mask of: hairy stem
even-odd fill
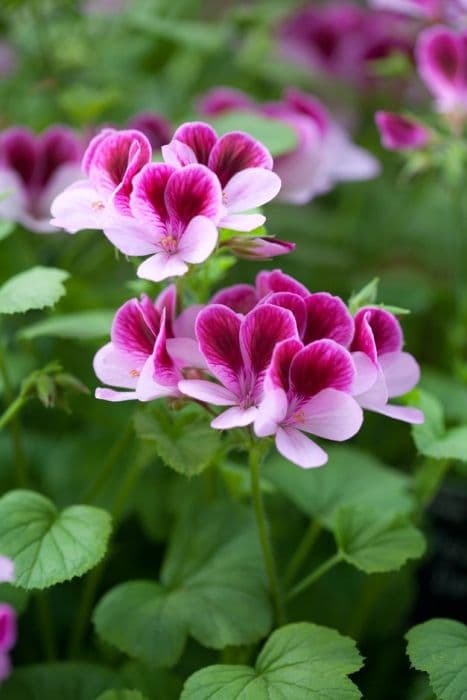
[[[290,590],[287,596],[288,600],[293,598],[306,589],[318,580],[331,569],[342,561],[342,556],[340,552],[337,552],[312,571],[310,574],[303,579]]]
[[[21,424],[17,413],[27,400],[20,394],[15,400],[13,397],[13,391],[4,355],[4,348],[0,342],[0,376],[2,377],[6,402],[10,404],[0,418],[0,429],[10,423],[10,433],[15,459],[17,484],[21,487],[27,486],[28,482],[28,472],[26,459],[22,444],[22,435]]]

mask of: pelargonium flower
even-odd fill
[[[39,135],[33,134],[29,129],[22,127],[13,127],[0,134],[0,218],[15,221],[34,232],[43,233],[56,232],[56,228],[50,224],[50,205],[57,194],[79,177],[79,163],[82,152],[82,146],[77,136],[68,128],[56,125],[51,127]]]
[[[436,99],[438,109],[443,112],[452,112],[459,111],[464,114],[467,110],[467,31],[457,32],[441,25],[425,29],[419,36],[416,49],[417,66],[420,76]]]
[[[88,178],[76,181],[59,194],[52,203],[51,209],[53,217],[51,223],[64,229],[69,233],[75,233],[84,229],[102,229],[106,218],[115,211],[124,216],[130,216],[130,197],[133,179],[143,166],[151,161],[151,147],[149,141],[141,132],[134,130],[126,130],[104,129],[90,141],[82,160],[82,169]]]
[[[217,175],[222,189],[223,210],[219,223],[220,227],[243,231],[250,231],[264,224],[265,217],[258,214],[247,214],[243,212],[259,207],[273,199],[279,191],[281,184],[277,175],[272,172],[273,162],[271,155],[264,145],[246,133],[240,132],[229,132],[220,137],[210,125],[202,122],[185,123],[177,129],[170,144],[162,147],[163,159],[171,165],[178,167],[194,163],[204,164]]]
[[[305,344],[324,338],[332,339],[345,347],[349,346],[354,334],[354,324],[352,316],[341,299],[326,292],[313,293],[294,279],[278,270],[262,271],[256,277],[256,286],[240,284],[220,290],[212,299],[211,303],[224,304],[238,313],[246,313],[260,304],[276,305],[290,310],[294,315],[299,337]]]
[[[414,357],[410,354],[402,351],[403,343],[403,334],[400,324],[394,315],[383,309],[372,307],[364,307],[355,315],[355,333],[350,349],[354,356],[364,356],[371,361],[374,368],[374,381],[368,386],[368,363],[359,363],[360,371],[367,374],[362,384],[357,379],[352,390],[356,399],[363,408],[397,419],[411,423],[422,423],[424,419],[422,412],[416,408],[389,404],[389,399],[403,395],[412,389],[419,381],[420,369]]]
[[[288,58],[307,68],[337,77],[347,82],[352,82],[360,86],[367,86],[373,78],[371,64],[373,60],[387,57],[399,51],[410,56],[412,41],[404,19],[393,13],[378,12],[369,10],[350,2],[335,2],[324,5],[313,5],[300,9],[287,20],[280,29],[280,44],[283,54]]]
[[[430,140],[430,131],[414,119],[398,114],[380,111],[375,114],[375,120],[379,131],[382,144],[387,150],[413,150],[420,149],[426,146]]]
[[[222,192],[217,177],[204,165],[193,164],[178,169],[165,163],[152,163],[146,165],[133,180],[129,211],[131,217],[121,216],[109,217],[104,224],[104,233],[117,248],[127,255],[151,255],[138,268],[137,273],[139,277],[156,281],[185,274],[189,263],[201,263],[210,255],[216,246],[218,238],[217,228],[222,207]]]
[[[0,603],[0,683],[9,676],[11,669],[11,662],[9,657],[9,653],[16,643],[17,633],[17,629],[16,612],[11,606],[5,603]]]
[[[297,337],[297,329],[294,317],[291,312],[285,309],[267,304],[261,305],[251,311],[243,318],[227,307],[219,304],[213,304],[208,306],[199,313],[196,323],[196,334],[200,348],[210,372],[219,383],[205,380],[189,379],[180,381],[179,388],[182,393],[200,401],[229,408],[212,421],[211,426],[218,429],[225,429],[249,425],[254,421],[258,405],[262,401],[264,377],[270,363],[275,346],[282,340]]]
[[[446,20],[455,23],[467,18],[467,2],[464,0],[371,0],[370,5],[375,9],[383,10],[397,13],[430,22]]]
[[[96,391],[96,398],[112,401],[121,401],[135,399],[145,401],[166,396],[180,396],[177,385],[182,376],[181,369],[186,366],[203,366],[203,361],[198,351],[194,333],[194,321],[201,307],[197,306],[190,307],[175,318],[176,296],[175,286],[171,284],[153,303],[146,294],[128,301],[116,312],[111,329],[111,341],[99,350],[94,359],[94,370],[98,378],[106,385],[126,389],[122,391],[100,387]]]
[[[236,110],[257,112],[272,119],[283,121],[295,131],[298,143],[294,149],[275,158],[274,169],[283,183],[277,199],[294,204],[304,204],[314,197],[325,193],[340,181],[365,180],[376,176],[379,171],[378,161],[364,149],[353,144],[345,131],[331,116],[326,108],[319,100],[296,89],[290,88],[285,91],[282,101],[275,103],[258,104],[237,90],[232,90],[228,100],[229,88],[215,88],[202,100],[201,107],[206,114],[217,114],[228,111]]]
[[[156,151],[169,142],[171,137],[172,129],[168,121],[161,115],[156,112],[147,111],[136,114],[128,121],[127,128],[142,132],[148,139],[153,150]]]
[[[254,429],[258,438],[274,435],[277,449],[285,458],[304,468],[319,467],[327,461],[327,453],[304,433],[338,441],[347,440],[357,433],[361,426],[363,418],[362,410],[350,393],[355,378],[355,370],[350,353],[337,343],[328,339],[315,341],[305,345],[295,338],[280,343],[276,346],[264,383],[264,394],[255,418]]]
[[[13,561],[7,557],[0,555],[0,583],[6,582],[10,583],[14,581],[15,575],[15,569]]]
[[[234,236],[224,243],[224,246],[233,252],[239,257],[249,260],[263,260],[287,254],[293,251],[296,247],[294,243],[284,241],[268,236],[254,238],[242,236]]]

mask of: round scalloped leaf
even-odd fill
[[[111,530],[111,519],[109,513],[99,508],[81,505],[72,506],[60,512],[50,500],[35,491],[17,490],[8,493],[0,499],[0,551],[14,560],[16,575],[15,585],[27,589],[43,589],[84,574],[98,563],[105,554]]]
[[[26,666],[15,669],[12,675],[1,688],[1,700],[94,700],[108,688],[119,687],[123,684],[116,673],[104,667],[89,663],[56,663]]]
[[[23,313],[30,310],[53,306],[65,293],[63,282],[68,279],[70,273],[57,268],[37,266],[18,274],[6,281],[0,288],[0,313],[6,314]]]

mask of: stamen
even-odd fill
[[[97,201],[92,202],[91,206],[94,211],[100,211],[104,209],[105,207],[104,203],[100,200],[95,200]]]
[[[140,376],[140,372],[139,371],[135,369],[131,369],[129,373],[131,377],[138,377]]]
[[[160,240],[160,244],[164,250],[166,252],[171,253],[175,251],[177,247],[177,241],[173,236],[167,235]]]

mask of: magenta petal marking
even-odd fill
[[[238,313],[245,314],[255,307],[258,302],[258,297],[255,289],[253,286],[246,284],[238,284],[223,289],[216,293],[212,298],[210,303],[215,304],[223,304]]]
[[[38,146],[33,134],[30,130],[23,127],[13,127],[3,132],[0,139],[0,165],[4,167],[12,170],[18,174],[24,186],[28,187],[33,183],[38,157]]]
[[[290,292],[303,297],[308,297],[310,293],[306,287],[290,276],[285,274],[280,269],[269,271],[263,271],[259,273],[256,278],[256,287],[259,298],[263,297],[270,293],[279,292]]]
[[[217,140],[217,135],[214,129],[209,125],[203,122],[189,122],[180,126],[175,132],[173,138],[189,146],[195,155],[198,163],[207,165],[211,151]]]
[[[394,113],[380,111],[375,114],[375,119],[379,132],[382,144],[386,149],[393,150],[413,150],[422,148],[427,144],[430,139],[430,133],[424,126],[413,119]]]
[[[201,350],[212,373],[227,388],[237,395],[240,390],[240,384],[239,379],[243,372],[243,360],[240,348],[239,336],[241,321],[237,314],[227,307],[217,304],[213,304],[200,311],[196,323],[196,333]]]
[[[344,391],[349,391],[354,380],[355,370],[350,353],[334,341],[327,339],[315,341],[304,347],[293,359],[290,368],[290,382],[291,390],[296,396],[310,398],[324,389],[332,388]]]
[[[229,132],[219,138],[213,147],[208,160],[208,167],[216,173],[219,178],[222,187],[224,188],[231,178],[236,174],[248,168],[263,168],[271,170],[273,165],[273,161],[269,152],[264,145],[246,133],[240,132]]]
[[[119,308],[113,320],[111,332],[111,340],[115,347],[122,352],[127,353],[138,358],[146,358],[152,353],[156,337],[155,333],[159,332],[160,320],[159,314],[155,310],[151,315],[151,323],[149,326],[146,320],[148,315],[147,302],[135,299],[131,299]],[[142,310],[146,306],[146,315]]]
[[[307,319],[306,328],[304,336],[304,343],[307,344],[315,340],[326,338],[334,340],[345,347],[349,345],[354,334],[354,321],[344,302],[339,297],[323,292],[311,294],[305,301],[307,314]]]
[[[379,355],[389,352],[401,351],[403,341],[403,337],[402,330],[398,321],[393,314],[388,312],[383,309],[371,307],[366,307],[359,310],[355,317],[355,334],[351,346],[352,351],[360,351],[365,352],[375,363]]]
[[[165,193],[165,202],[174,231],[183,231],[192,219],[198,216],[203,216],[215,221],[219,218],[221,207],[221,191],[218,179],[209,169],[202,165],[193,164],[185,167],[175,172],[168,182]]]
[[[265,298],[260,302],[281,307],[291,311],[295,319],[297,326],[298,335],[302,338],[306,327],[307,316],[305,300],[299,295],[289,292],[275,292]]]
[[[139,174],[134,177],[133,184],[133,191],[130,198],[131,211],[134,216],[145,225],[159,234],[163,236],[166,232],[167,221],[169,217],[165,202],[165,191],[170,178],[177,170],[172,166],[162,163],[150,163],[143,167]]]
[[[290,386],[290,367],[293,360],[299,351],[303,349],[303,344],[299,339],[292,338],[278,343],[274,349],[270,366],[267,375],[267,384],[271,386],[280,388],[288,393]]]

